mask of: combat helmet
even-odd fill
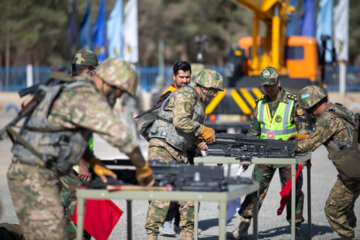
[[[317,85],[310,85],[305,87],[298,92],[299,103],[302,108],[307,109],[308,109],[314,106],[327,97],[328,95],[325,89]]]
[[[118,58],[108,58],[99,65],[96,69],[96,74],[103,79],[103,81],[110,85],[118,88],[128,93],[130,96],[135,97],[136,90],[138,83],[138,76],[133,65],[126,61],[122,60]]]
[[[208,88],[219,89],[217,90],[223,91],[223,79],[222,75],[215,71],[210,69],[202,69],[197,75],[194,80],[195,83],[201,86]]]
[[[260,82],[261,86],[266,85],[274,85],[278,82],[279,78],[279,75],[276,69],[272,67],[266,67],[261,71],[260,76]]]

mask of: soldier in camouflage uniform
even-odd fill
[[[14,144],[12,150],[14,155],[7,175],[9,187],[15,209],[24,233],[27,239],[67,239],[63,208],[60,202],[59,189],[59,176],[67,174],[73,166],[82,157],[88,161],[96,174],[106,183],[106,176],[116,178],[115,174],[104,166],[99,160],[88,152],[88,141],[93,131],[127,155],[136,167],[136,179],[143,185],[152,184],[154,180],[152,171],[142,156],[138,143],[133,133],[129,131],[127,126],[113,115],[111,104],[125,92],[133,96],[138,82],[137,75],[133,67],[128,63],[119,59],[107,59],[97,67],[96,74],[90,75],[85,74],[77,77],[76,81],[57,84],[53,86],[43,86],[45,97],[27,118],[23,125],[19,135],[12,133]]]
[[[308,121],[306,119],[304,110],[298,107],[297,96],[285,91],[280,86],[279,74],[275,68],[267,67],[262,70],[260,77],[260,82],[263,87],[265,94],[261,99],[258,99],[248,134],[259,137],[263,139],[281,139],[285,140],[291,135],[300,131],[306,133],[303,129],[309,129]],[[284,165],[272,165],[256,164],[252,174],[253,179],[260,183],[259,192],[259,208],[261,207],[273,176],[278,168],[279,170],[280,180],[283,187],[291,177],[291,167]],[[248,239],[248,231],[253,213],[252,195],[247,195],[239,211],[241,218],[240,226],[230,233],[227,233],[227,237],[231,239]],[[296,185],[296,234],[300,239],[300,225],[304,220],[302,215],[304,195],[301,190],[302,184],[302,175],[301,172]],[[289,200],[287,204],[287,214],[286,218],[290,223],[291,217],[291,201]]]
[[[76,239],[76,224],[72,220],[72,216],[74,212],[76,201],[76,190],[78,187],[79,181],[91,181],[91,173],[87,163],[84,159],[80,159],[79,164],[75,167],[78,171],[71,170],[70,174],[60,177],[61,189],[60,194],[61,198],[61,202],[64,208],[68,234],[68,239]],[[89,74],[90,75],[96,73],[94,71],[98,64],[98,60],[96,54],[89,50],[79,50],[75,55],[72,64],[72,76],[74,77],[85,74]],[[93,151],[93,137],[91,137],[89,143],[90,150]],[[84,230],[84,239],[89,239],[92,237]]]
[[[197,76],[194,81],[188,85],[174,91],[162,106],[159,115],[159,119],[155,121],[150,130],[149,137],[150,139],[149,144],[148,159],[158,159],[164,162],[179,161],[179,162],[188,163],[186,151],[194,144],[202,150],[207,150],[207,144],[211,144],[215,142],[215,134],[214,130],[203,125],[205,117],[205,107],[218,92],[223,90],[223,80],[221,74],[209,69],[203,69]],[[164,222],[169,207],[170,201],[151,201],[148,209],[146,225],[147,235],[148,239],[157,239],[159,232],[159,228]],[[180,208],[180,217],[181,239],[193,239],[194,217],[194,203],[190,201],[179,202]]]
[[[353,113],[341,104],[328,102],[327,93],[323,88],[314,85],[308,86],[299,91],[299,97],[300,105],[308,111],[316,120],[316,130],[310,134],[307,138],[298,142],[298,152],[311,152],[318,148],[323,143],[329,152],[329,159],[333,161],[337,159],[336,155],[346,155],[345,151],[351,147],[353,143],[357,144],[356,134],[353,120]],[[342,174],[337,165],[339,173],[337,180],[330,193],[326,202],[325,209],[326,216],[332,228],[340,235],[342,240],[354,239],[354,229],[356,225],[356,217],[354,211],[354,205],[360,193],[360,178],[349,178]],[[359,174],[359,162],[351,162],[356,161],[353,157],[345,162],[351,169],[356,169]]]

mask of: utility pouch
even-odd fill
[[[329,155],[329,157],[332,161],[339,173],[342,180],[346,181],[349,180],[360,179],[360,150],[352,147],[351,147],[344,149],[337,152],[333,154]]]
[[[159,113],[161,108],[160,107],[158,108],[153,110],[149,112],[144,113],[141,117],[137,118],[137,122],[138,130],[143,137],[148,141],[150,140],[149,137],[149,132],[151,127],[155,121],[156,120],[158,119],[158,113]]]

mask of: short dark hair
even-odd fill
[[[173,74],[176,75],[177,75],[178,71],[181,70],[185,72],[188,71],[190,71],[191,74],[191,66],[188,62],[184,61],[179,61],[175,63],[173,67]]]

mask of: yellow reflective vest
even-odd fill
[[[268,104],[261,99],[257,102],[258,106],[257,111],[258,109],[257,119],[260,124],[261,130],[260,139],[274,139],[278,140],[280,139],[285,140],[293,134],[297,133],[296,125],[291,122],[291,116],[295,103],[294,98],[290,98],[288,97],[286,101],[281,101],[279,104],[273,117],[272,118]],[[292,94],[286,93],[287,96],[293,96]]]

